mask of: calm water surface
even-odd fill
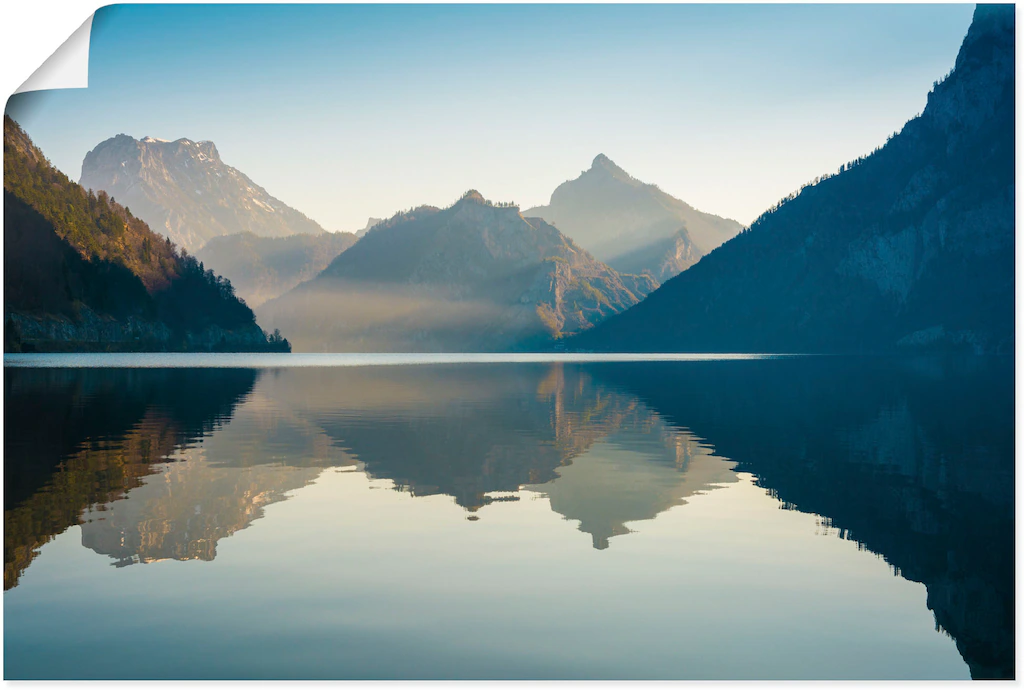
[[[1011,677],[1014,673],[1013,362],[824,358],[617,358],[539,357],[43,355],[5,358],[4,670],[6,678],[930,678]]]

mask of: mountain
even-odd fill
[[[636,303],[656,285],[649,276],[621,275],[597,260],[541,218],[525,218],[515,206],[490,203],[474,190],[446,209],[422,206],[378,224],[352,247],[338,256],[319,276],[259,308],[261,320],[287,331],[300,351],[474,351],[532,347],[586,328]]]
[[[5,351],[52,350],[223,350],[248,351],[287,349],[287,342],[277,337],[270,340],[255,322],[253,312],[235,296],[231,284],[161,237],[104,192],[95,195],[76,184],[52,166],[15,121],[4,116],[4,281]]]
[[[979,5],[950,75],[930,91],[924,111],[876,151],[795,194],[761,216],[751,227],[663,286],[636,307],[572,341],[572,347],[600,350],[686,351],[871,352],[904,349],[965,349],[976,352],[1013,352],[1014,335],[1014,127],[1014,8],[1008,5]]]
[[[205,264],[230,280],[236,291],[250,306],[254,307],[283,294],[299,284],[316,276],[336,257],[355,243],[358,238],[355,234],[325,232],[317,235],[299,234],[286,237],[260,237],[250,232],[214,237],[195,254]]]
[[[674,259],[676,250],[671,238],[685,246],[683,253],[693,257],[689,265],[741,231],[742,227],[738,222],[701,212],[660,190],[656,185],[644,183],[632,177],[601,153],[594,160],[591,167],[575,179],[559,185],[555,190],[548,205],[530,209],[523,214],[543,218],[617,270],[643,272],[670,277],[663,269],[677,265],[683,270],[689,266]],[[643,259],[638,271],[637,259]]]
[[[87,189],[105,191],[122,203],[153,228],[189,251],[196,251],[213,237],[248,232],[261,236],[278,237],[301,233],[318,234],[325,231],[317,223],[275,198],[241,172],[223,162],[213,141],[196,142],[183,138],[172,142],[148,137],[138,140],[123,133],[98,144],[84,159],[80,184]]]

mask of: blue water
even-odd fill
[[[4,367],[91,368],[232,368],[323,367],[452,364],[629,362],[690,361],[721,361],[771,359],[799,356],[782,354],[707,354],[665,353],[638,354],[628,353],[288,353],[47,353],[43,354],[4,354]]]
[[[1014,675],[1013,452],[1012,362],[773,356],[405,355],[127,355],[5,355],[5,532],[4,669],[6,678],[380,678],[949,679]]]

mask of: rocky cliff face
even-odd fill
[[[106,191],[155,229],[189,251],[195,252],[213,237],[245,232],[261,236],[278,237],[301,233],[318,234],[324,231],[317,223],[275,198],[241,172],[223,162],[213,142],[184,139],[168,141],[148,137],[138,140],[123,133],[98,144],[84,159],[80,184],[87,189]]]
[[[597,260],[540,218],[524,218],[516,207],[492,204],[473,191],[448,209],[421,207],[377,225],[350,249],[338,256],[318,277],[259,309],[266,325],[286,329],[297,350],[360,351],[470,351],[527,347],[584,329],[637,302],[656,285],[649,276],[623,276]]]
[[[351,233],[334,233],[327,232],[316,235],[302,234],[279,238],[258,237],[250,232],[213,238],[195,255],[207,266],[229,279],[240,297],[253,307],[279,296],[320,273],[331,261],[357,241],[357,236]]]
[[[657,278],[659,274],[671,277],[666,271],[674,262],[665,260],[675,251],[665,243],[674,237],[687,246],[686,253],[692,256],[692,263],[738,233],[743,228],[738,222],[701,212],[662,191],[656,185],[644,183],[632,177],[601,153],[594,160],[591,167],[575,179],[561,184],[553,193],[549,205],[527,210],[523,215],[543,218],[596,256],[621,272],[649,272]]]
[[[576,345],[587,349],[743,351],[881,351],[897,349],[964,349],[976,352],[1012,351],[1014,334],[1014,14],[1011,6],[980,4],[951,74],[931,91],[925,110],[878,150],[781,202],[744,232],[662,287],[639,306],[581,337]]]

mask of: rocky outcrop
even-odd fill
[[[222,162],[214,142],[183,139],[168,141],[147,137],[139,140],[125,134],[120,134],[99,144],[87,154],[83,162],[80,184],[87,189],[106,191],[156,230],[187,250],[195,252],[213,237],[248,232],[259,236],[280,237],[299,233],[318,234],[325,231],[318,224],[271,195],[240,171]]]

